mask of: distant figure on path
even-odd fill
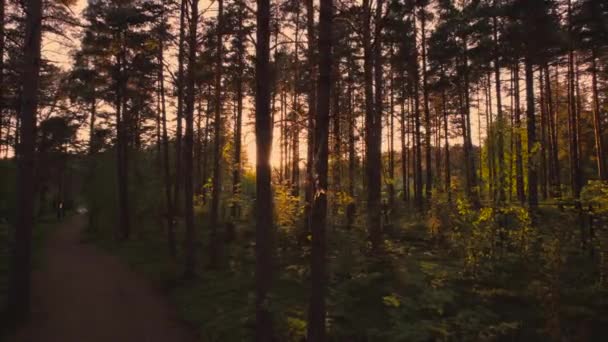
[[[60,221],[65,217],[64,205],[62,201],[59,201],[57,208],[57,220]]]

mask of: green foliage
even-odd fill
[[[432,195],[434,200],[431,203],[429,212],[428,212],[426,225],[430,236],[435,239],[444,239],[446,235],[450,232],[452,225],[452,217],[456,209],[452,202],[448,201],[447,194],[436,192]]]
[[[334,197],[334,206],[336,206],[338,215],[342,216],[346,215],[347,207],[352,204],[355,203],[355,199],[346,192],[344,191],[336,191],[330,193],[330,196]]]
[[[278,230],[288,231],[292,231],[296,226],[301,217],[304,208],[298,197],[291,195],[291,187],[281,184],[274,185],[275,222]]]
[[[116,172],[115,155],[111,152],[105,152],[90,158],[87,166],[89,175],[86,179],[84,188],[85,190],[85,200],[88,211],[90,224],[86,229],[92,233],[102,233],[113,234],[107,227],[112,227],[116,225],[117,219],[117,201]]]
[[[8,289],[8,283],[10,255],[11,234],[10,230],[14,228],[7,222],[0,222],[0,314],[4,313],[6,300],[6,293]],[[35,225],[32,234],[32,260],[33,268],[36,269],[43,263],[42,254],[45,242],[57,223],[53,216],[46,216],[39,219]],[[0,340],[2,339],[3,327],[0,327]]]
[[[367,231],[358,216],[350,229],[332,224],[328,230],[328,307],[327,328],[331,340],[342,341],[517,340],[536,340],[548,336],[573,337],[577,325],[591,320],[594,333],[601,330],[596,317],[608,307],[606,302],[596,300],[602,292],[594,266],[580,252],[576,227],[578,217],[571,211],[540,211],[535,226],[527,209],[517,205],[476,209],[456,191],[451,203],[445,194],[435,193],[427,216],[413,215],[396,206],[390,234],[386,234],[383,256],[370,256],[367,252]],[[181,317],[196,327],[204,341],[242,341],[251,337],[254,318],[253,308],[254,252],[252,245],[254,231],[253,210],[242,210],[242,219],[235,222],[236,240],[224,246],[225,266],[219,271],[206,270],[207,250],[199,248],[200,278],[184,284],[181,279],[182,246],[178,243],[178,259],[176,263],[168,257],[162,216],[164,205],[155,195],[163,185],[154,169],[153,153],[144,152],[136,155],[141,170],[153,170],[129,177],[134,214],[138,220],[132,240],[118,243],[112,239],[115,216],[115,166],[112,152],[97,156],[99,164],[93,168],[87,200],[93,209],[97,234],[104,244],[169,291]],[[310,241],[301,238],[302,231],[298,227],[304,222],[302,199],[292,196],[290,187],[278,184],[274,188],[275,220],[279,234],[275,285],[268,303],[275,317],[277,339],[281,341],[300,341],[306,337]],[[251,206],[256,178],[252,172],[244,172],[239,197],[224,196],[224,203]],[[196,204],[198,246],[208,245],[208,208],[198,199]],[[344,208],[357,200],[340,192],[331,193],[336,215],[346,215]],[[177,231],[178,241],[183,237],[183,227],[178,219]],[[601,198],[603,192],[593,189],[594,197]],[[224,177],[228,186],[231,177]]]
[[[87,175],[85,182],[85,200],[89,215],[88,233],[103,239],[111,239],[115,238],[118,216],[117,199],[116,156],[112,150],[95,155],[88,160],[84,167]],[[162,218],[164,207],[162,206],[164,186],[162,179],[158,173],[150,170],[155,170],[155,163],[154,154],[145,151],[139,152],[131,151],[130,156],[135,161],[128,176],[129,188],[129,207],[132,223],[137,223],[135,227],[151,225],[157,225]],[[134,234],[139,234],[138,230],[134,229]]]
[[[608,213],[608,182],[596,180],[597,181],[591,181],[582,189],[581,194],[581,200],[583,204],[587,206],[591,206],[595,212],[600,213]]]

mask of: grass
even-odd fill
[[[44,252],[45,244],[48,237],[57,225],[63,223],[57,221],[53,216],[49,215],[39,219],[34,228],[32,238],[33,238],[32,247],[32,269],[35,270],[43,266],[44,261],[42,256]],[[10,257],[9,244],[9,232],[10,226],[6,223],[0,223],[0,312],[4,312],[6,308],[7,298]],[[3,330],[0,329],[0,341],[2,338]],[[3,327],[9,329],[11,327]]]

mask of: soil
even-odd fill
[[[32,276],[32,313],[29,322],[19,329],[11,341],[20,342],[128,342],[188,342],[196,340],[195,336],[178,318],[174,309],[159,290],[155,288],[142,276],[137,274],[116,257],[89,243],[82,242],[81,233],[86,221],[86,216],[81,214],[69,218],[51,234],[45,246],[43,264]]]

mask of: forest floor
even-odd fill
[[[19,329],[11,341],[19,342],[40,341],[89,341],[140,341],[144,342],[165,341],[196,341],[193,333],[179,320],[173,307],[167,302],[165,297],[144,278],[133,271],[117,257],[111,255],[92,244],[84,243],[81,234],[86,224],[86,215],[77,215],[67,219],[49,238],[45,247],[42,267],[33,273],[32,315],[29,323]]]

